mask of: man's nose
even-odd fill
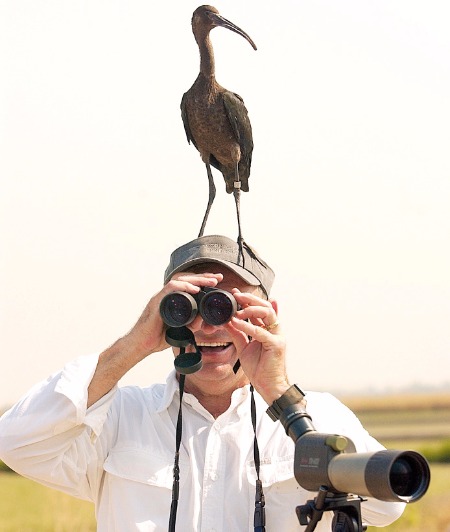
[[[211,334],[213,333],[222,326],[218,326],[212,325],[203,320],[203,319],[199,312],[192,322],[188,326],[190,330],[194,333],[200,331],[200,330],[206,334]]]

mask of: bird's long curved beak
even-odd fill
[[[255,44],[248,34],[240,28],[230,21],[218,14],[214,14],[211,18],[215,26],[223,27],[232,31],[240,35],[246,39],[250,43],[254,50],[258,50]]]

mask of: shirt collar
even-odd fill
[[[175,393],[179,392],[179,385],[178,381],[176,377],[176,371],[172,370],[168,375],[166,381],[166,385],[164,388],[164,392],[160,400],[160,403],[156,410],[158,414],[162,412],[167,409],[173,401]]]
[[[179,396],[179,383],[176,376],[176,371],[172,370],[167,377],[163,395],[161,397],[160,403],[156,410],[159,413],[167,410],[172,403],[175,395]],[[241,419],[248,411],[247,405],[250,393],[250,385],[246,385],[233,391],[231,399],[231,403],[228,411],[236,410],[237,414]]]

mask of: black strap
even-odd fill
[[[259,449],[256,434],[256,408],[253,385],[250,385],[251,397],[251,416],[254,435],[254,459],[257,478],[256,483],[254,520],[254,532],[265,532],[265,501],[262,484],[260,477],[260,460]],[[184,373],[179,375],[179,392],[180,398],[179,409],[176,428],[176,448],[173,471],[173,478],[172,499],[168,532],[175,532],[176,520],[179,496],[179,481],[180,477],[179,460],[179,452],[181,444],[182,432],[182,401],[184,389],[185,377]],[[185,349],[181,348],[180,355]]]
[[[179,451],[181,443],[182,433],[182,400],[184,389],[185,375],[180,373],[179,380],[179,392],[180,398],[179,409],[176,428],[176,448],[173,471],[173,478],[172,499],[168,532],[175,532],[176,518],[179,496],[179,475],[180,471],[179,466]],[[185,349],[181,347],[180,354],[184,353]]]
[[[259,448],[256,435],[256,406],[254,396],[254,390],[253,385],[250,385],[251,397],[251,416],[254,435],[254,459],[257,478],[256,483],[255,503],[254,522],[254,532],[265,532],[265,501],[262,484],[260,477],[260,461]]]

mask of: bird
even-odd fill
[[[227,194],[234,193],[238,228],[238,241],[242,250],[242,235],[240,215],[240,191],[248,192],[249,187],[248,183],[252,158],[253,144],[251,123],[242,97],[237,94],[222,87],[216,80],[214,54],[210,36],[210,31],[216,27],[223,27],[244,37],[256,51],[256,44],[242,29],[220,15],[215,7],[208,5],[202,5],[195,10],[192,17],[192,30],[199,49],[200,57],[200,71],[191,88],[183,95],[181,103],[181,114],[188,142],[195,146],[206,166],[209,186],[208,204],[198,236],[202,237],[216,192],[211,166],[220,171],[225,181]]]

